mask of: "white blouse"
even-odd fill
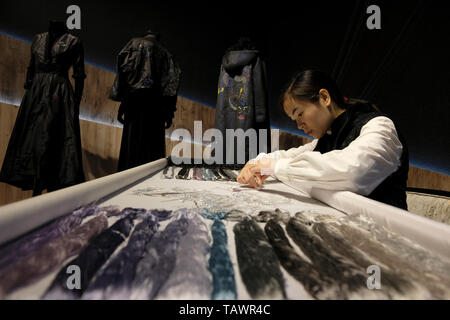
[[[308,192],[312,188],[345,191],[351,191],[363,195],[369,195],[382,181],[399,168],[403,148],[392,120],[383,116],[378,116],[367,122],[361,129],[360,135],[345,148],[341,150],[333,150],[322,154],[314,149],[318,143],[318,139],[297,148],[276,151],[268,154],[260,153],[254,160],[258,160],[266,157],[277,160],[274,169],[274,176],[279,180],[297,189]]]

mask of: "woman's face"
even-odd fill
[[[315,103],[310,102],[306,100],[296,100],[290,97],[287,97],[284,102],[284,110],[291,119],[297,122],[297,127],[302,130],[308,135],[318,139],[324,135],[330,127],[335,117],[331,111],[328,101],[321,98]]]

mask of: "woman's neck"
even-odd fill
[[[331,107],[331,111],[333,118],[334,119],[335,119],[340,115],[346,111],[345,109],[341,108],[335,103],[333,102]]]

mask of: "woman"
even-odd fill
[[[380,112],[370,103],[359,101],[347,101],[340,92],[334,80],[322,72],[314,70],[306,70],[296,75],[290,83],[282,96],[281,103],[285,113],[307,134],[315,138],[312,142],[297,148],[282,150],[267,154],[262,153],[245,165],[237,179],[241,184],[249,184],[253,187],[260,188],[264,180],[271,175],[283,182],[299,189],[316,188],[332,190],[351,191],[400,208],[407,209],[406,200],[406,185],[409,161],[407,146],[391,119]]]

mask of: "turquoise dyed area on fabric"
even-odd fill
[[[225,300],[232,300],[237,298],[237,294],[234,269],[230,257],[228,250],[228,239],[226,229],[224,223],[219,219],[223,219],[227,213],[225,212],[212,213],[206,210],[205,210],[203,214],[206,218],[214,220],[214,221],[211,227],[211,231],[213,239],[213,243],[210,250],[209,269],[213,276],[213,291],[211,295],[211,299],[216,300],[224,299]]]
[[[206,209],[205,209],[202,214],[205,218],[213,220],[220,219],[220,220],[225,218],[226,217],[228,213],[226,212],[211,212]]]
[[[211,250],[209,264],[209,269],[213,276],[213,291],[210,299],[216,300],[220,299],[231,300],[237,298],[234,269],[228,252],[228,241],[225,226],[220,220],[215,220],[212,225],[211,229],[213,238],[213,243]]]
[[[204,180],[209,181],[213,180],[212,176],[208,173],[207,169],[202,167],[201,169]]]

